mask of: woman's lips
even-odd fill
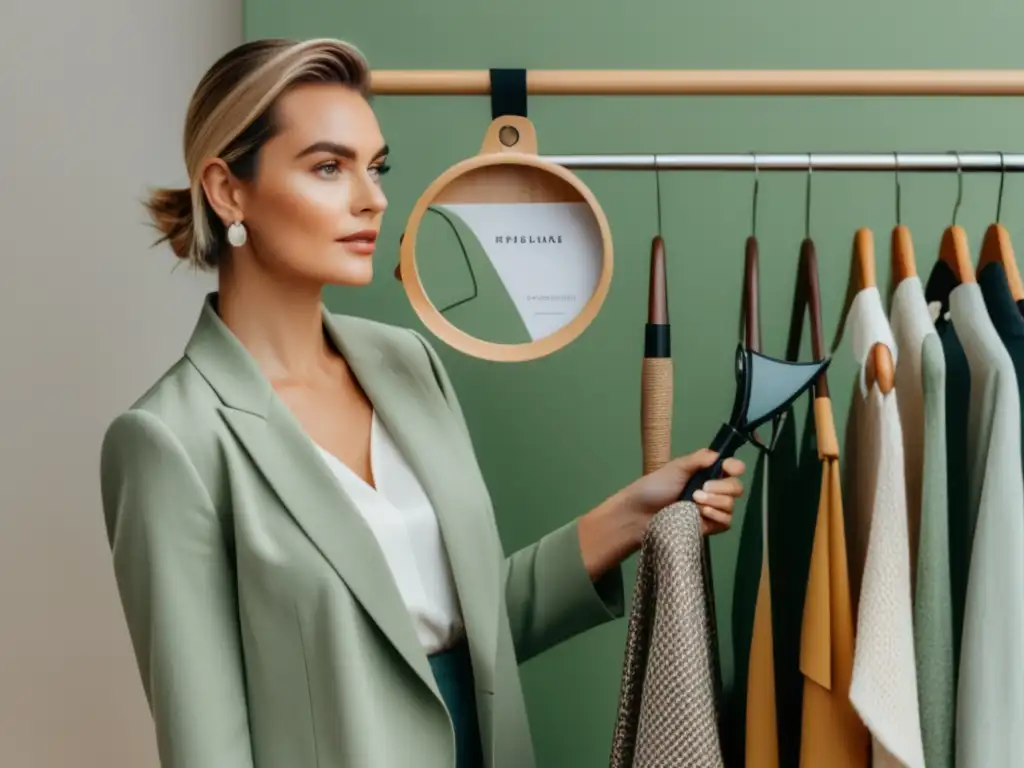
[[[375,250],[378,232],[371,230],[364,230],[342,238],[338,241],[350,252],[362,255],[372,255]]]

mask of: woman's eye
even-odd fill
[[[390,166],[384,163],[379,165],[373,166],[369,169],[371,175],[378,180],[390,170]]]
[[[332,161],[318,165],[314,170],[323,177],[328,178],[332,177],[338,173],[339,170],[337,162]]]

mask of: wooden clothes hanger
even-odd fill
[[[1001,171],[999,194],[997,206],[996,221],[987,228],[983,240],[976,272],[979,274],[984,267],[993,263],[1002,264],[1013,299],[1018,302],[1024,300],[1024,284],[1021,279],[1008,231],[1000,223],[1003,192],[1005,177],[1005,166]],[[1001,163],[1005,162],[1001,152]]]
[[[844,331],[850,307],[855,296],[863,289],[877,287],[875,268],[875,253],[873,233],[867,228],[859,228],[855,234],[853,245],[847,291],[839,327],[836,333],[833,349],[837,348]],[[895,370],[891,351],[885,344],[878,342],[871,349],[865,362],[865,377],[868,387],[876,383],[883,394],[891,393],[895,383]]]
[[[752,208],[751,233],[745,241],[744,256],[744,269],[742,293],[741,314],[742,332],[744,344],[750,349],[757,352],[762,352],[762,336],[760,322],[759,299],[759,248],[756,235],[757,209],[759,190],[759,172],[756,154],[754,160],[754,182]]]
[[[813,240],[808,236],[801,242],[796,285],[787,346],[786,359],[790,361],[798,361],[803,325],[803,317],[805,310],[809,317],[811,350],[813,359],[822,359],[826,357],[821,309],[821,302],[819,278],[816,250]],[[814,398],[829,397],[829,391],[826,372],[822,371],[813,387]]]
[[[957,280],[962,284],[971,284],[976,283],[975,270],[970,255],[970,249],[966,234],[963,228],[956,224],[956,219],[962,199],[962,170],[960,166],[959,154],[957,154],[958,193],[954,209],[951,225],[944,230],[940,243],[939,254],[939,260],[949,266]]]
[[[810,234],[810,213],[812,166],[809,155],[805,202],[805,236],[800,247],[797,276],[792,309],[786,355],[788,361],[798,361],[803,327],[803,316],[806,310],[809,316],[811,349],[813,358],[820,360],[826,357],[821,309],[821,302],[816,249]],[[812,389],[814,398],[829,397],[829,392],[826,373],[822,371]]]
[[[896,160],[895,182],[896,190],[896,225],[892,231],[890,253],[891,265],[891,283],[893,289],[906,279],[917,275],[912,238],[909,228],[901,223],[901,191],[899,179],[898,153],[894,153]]]
[[[820,360],[826,357],[821,308],[821,300],[816,250],[813,240],[806,235],[800,248],[796,285],[793,302],[786,356],[787,360],[794,361],[799,358],[805,311],[809,320],[812,357]],[[819,458],[837,459],[839,455],[839,446],[831,404],[826,372],[822,370],[812,388],[814,422]]]
[[[862,228],[855,233],[852,256],[854,273],[859,283],[859,290],[876,286],[874,237],[870,229]],[[891,392],[895,383],[894,364],[891,351],[885,344],[878,342],[871,349],[865,364],[865,377],[868,388],[876,382],[883,395]]]

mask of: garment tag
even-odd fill
[[[594,293],[600,279],[603,262],[603,243],[598,223],[589,204],[581,203],[478,203],[436,204],[432,207],[446,210],[461,219],[476,238],[493,265],[533,340],[544,338],[559,330],[578,316]]]

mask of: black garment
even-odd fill
[[[971,385],[969,364],[952,322],[947,316],[949,295],[959,282],[950,267],[943,262],[937,261],[928,279],[925,294],[929,302],[941,302],[942,308],[935,324],[944,352],[946,371],[946,437],[949,546],[951,591],[954,638],[954,672],[958,676],[969,561],[970,518],[968,471],[968,417]]]
[[[1024,317],[1021,313],[1021,308],[1012,296],[1003,266],[997,263],[991,263],[982,269],[977,278],[989,315],[998,334],[1013,361],[1019,391],[1024,392]]]

